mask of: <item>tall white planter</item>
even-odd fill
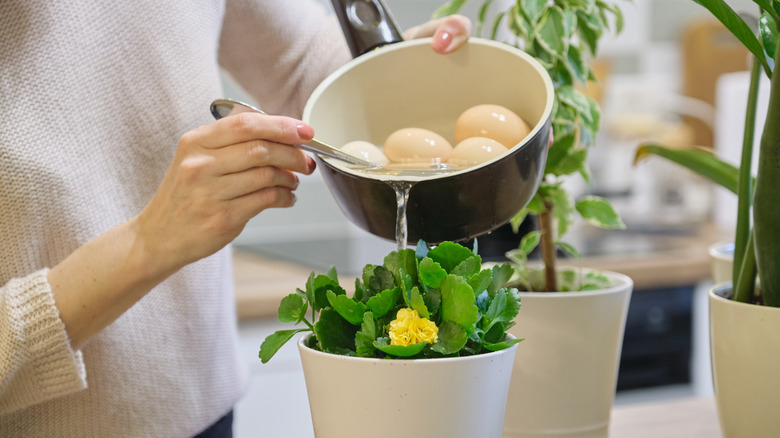
[[[614,286],[604,290],[581,292],[546,292],[522,293],[522,306],[514,327],[509,331],[514,335],[525,339],[517,350],[504,424],[504,438],[576,438],[607,437],[611,410],[614,400],[619,362],[627,312],[634,282],[623,274],[605,272]]]
[[[775,308],[737,302],[723,298],[719,293],[731,288],[730,284],[713,287],[709,294],[710,314],[710,343],[715,396],[721,428],[725,438],[775,438],[780,436],[780,371],[780,308]]]
[[[303,339],[298,343],[306,383],[315,437],[320,438],[397,438],[402,437],[501,438],[507,394],[517,345],[505,350],[467,357],[411,360],[358,358],[324,353],[308,348]]]

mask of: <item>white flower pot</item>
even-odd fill
[[[610,414],[614,399],[625,324],[633,283],[629,277],[617,273],[605,272],[615,286],[604,290],[581,292],[542,292],[522,293],[522,305],[514,327],[509,330],[515,337],[525,338],[517,350],[504,424],[504,438],[556,437],[587,438],[608,436]]]
[[[734,242],[722,242],[714,244],[709,248],[709,252],[711,259],[712,267],[713,283],[716,285],[723,283],[728,283],[732,282],[734,251]]]
[[[777,411],[780,406],[780,325],[780,308],[775,308],[737,302],[720,297],[719,292],[731,288],[730,284],[713,287],[709,294],[710,314],[710,343],[715,396],[721,428],[725,438],[774,438],[780,434],[780,416]]]
[[[320,438],[396,438],[403,437],[500,438],[516,346],[501,351],[467,357],[411,360],[358,358],[324,353],[307,347],[303,338],[298,344],[306,383],[315,437]]]

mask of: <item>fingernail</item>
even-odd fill
[[[446,52],[452,44],[453,41],[453,37],[452,33],[445,29],[440,29],[434,36],[433,46],[435,50],[439,52]]]
[[[316,169],[316,161],[312,158],[308,156],[307,157],[309,170],[312,172]]]
[[[306,124],[301,123],[296,126],[298,135],[304,140],[309,140],[313,139],[314,135],[314,131],[312,127]]]

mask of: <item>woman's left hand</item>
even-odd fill
[[[445,54],[453,52],[463,45],[468,39],[472,30],[472,23],[467,17],[460,15],[450,15],[450,16],[439,18],[411,28],[404,32],[403,36],[406,40],[418,38],[433,37],[432,47],[438,53]]]

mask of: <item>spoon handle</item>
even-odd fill
[[[358,166],[369,168],[374,168],[379,167],[374,163],[369,162],[344,152],[320,141],[316,139],[312,139],[308,144],[294,145],[294,147],[320,155],[336,159]],[[250,104],[231,99],[225,98],[213,101],[210,107],[212,115],[218,120],[229,115],[237,112],[252,111],[267,115],[264,111]]]
[[[377,167],[377,165],[361,159],[314,139],[307,144],[294,145],[294,147],[320,155],[340,160],[357,166],[361,166],[369,168]]]

